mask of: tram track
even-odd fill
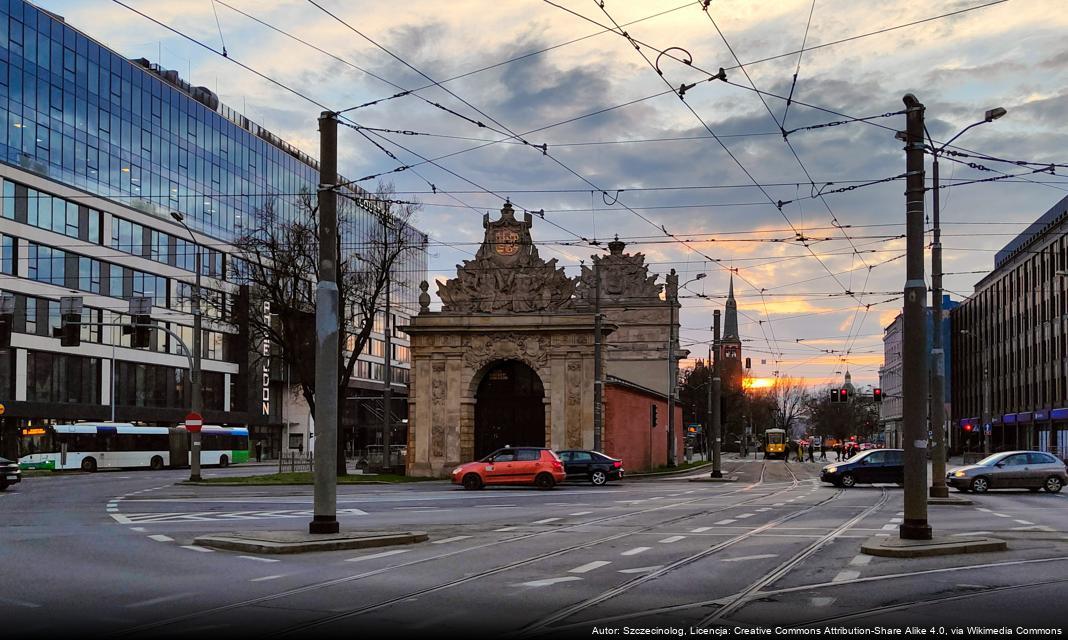
[[[376,576],[392,571],[502,545],[515,543],[667,509],[701,502],[710,498],[706,495],[697,498],[609,516],[550,530],[517,536],[393,565],[357,574],[314,583],[279,592],[135,626],[113,633],[110,637],[124,637],[219,613],[257,605]],[[634,530],[627,531],[496,567],[460,580],[465,582],[607,542],[692,518],[720,512],[796,489],[800,482],[795,475],[789,486],[774,492],[753,497],[745,501],[709,511],[684,515]],[[459,583],[451,580],[450,582],[419,590],[388,602],[345,612],[283,631],[276,635],[282,635],[324,624],[334,620],[364,614],[419,595],[443,589]],[[751,491],[764,484],[762,471],[761,478],[745,487],[719,494],[715,497],[725,497]]]

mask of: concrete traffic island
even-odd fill
[[[947,537],[937,536],[930,540],[907,540],[894,537],[872,537],[862,544],[861,553],[874,556],[898,558],[915,558],[1003,551],[1009,548],[1004,540],[986,537]]]
[[[928,497],[927,504],[930,505],[957,506],[969,506],[974,504],[972,500],[963,497],[955,496],[949,496],[945,497]]]
[[[336,534],[311,534],[301,531],[252,531],[211,534],[195,538],[194,545],[237,552],[267,554],[289,554],[358,549],[418,543],[428,541],[428,533],[419,531],[405,532],[342,531]]]
[[[711,482],[715,483],[732,482],[736,482],[739,478],[736,476],[732,476],[728,477],[721,477],[717,478],[709,477],[703,477],[691,478],[687,480],[690,482]]]

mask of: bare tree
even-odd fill
[[[269,304],[271,314],[251,313],[249,319],[250,335],[264,336],[271,342],[273,358],[279,358],[291,367],[293,378],[313,414],[315,409],[315,289],[318,278],[318,208],[314,198],[306,194],[301,197],[295,215],[285,217],[269,202],[256,219],[260,226],[233,241],[237,260],[231,261],[235,281],[249,284],[250,306],[258,310]],[[343,189],[338,192],[343,199],[338,214],[338,281],[341,336],[338,357],[339,383],[338,397],[342,403],[358,360],[368,344],[378,315],[384,307],[384,292],[395,266],[409,252],[425,248],[426,237],[410,225],[420,205],[393,199],[393,185],[380,184],[374,195],[362,190]],[[338,475],[346,475],[343,430],[338,428]],[[375,224],[366,224],[369,214]],[[345,205],[346,199],[355,204]]]
[[[791,377],[778,377],[772,389],[772,396],[775,402],[775,415],[776,427],[784,429],[789,434],[793,426],[805,411],[806,401],[809,395],[803,379]]]

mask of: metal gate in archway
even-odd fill
[[[545,446],[545,416],[544,389],[541,379],[533,369],[518,360],[504,360],[489,367],[480,382],[476,396],[474,442],[474,457],[479,459],[502,446]]]

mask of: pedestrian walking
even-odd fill
[[[813,462],[815,461],[814,453],[815,447],[814,441],[810,440],[808,447],[808,461]]]
[[[804,445],[799,441],[797,444],[796,455],[797,453],[796,462],[804,462]]]
[[[820,461],[827,461],[826,450],[826,442],[821,440],[820,451]]]
[[[836,455],[836,461],[842,461],[842,450],[843,448],[841,443],[836,443],[834,447]]]

